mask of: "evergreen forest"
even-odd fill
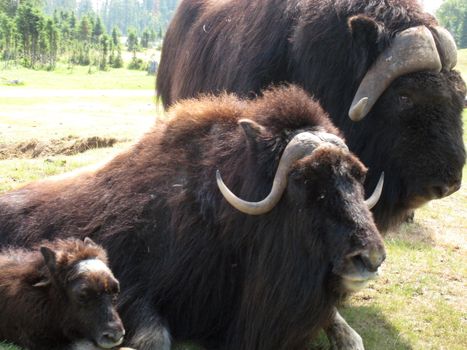
[[[3,68],[13,65],[21,65],[29,68],[54,70],[59,60],[69,65],[92,65],[104,71],[110,67],[118,68],[123,66],[122,50],[127,50],[133,53],[133,59],[128,68],[145,69],[143,62],[136,58],[136,52],[141,49],[159,46],[171,17],[179,0],[22,0],[0,0],[0,58]]]

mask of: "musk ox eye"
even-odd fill
[[[413,106],[413,102],[411,98],[408,96],[404,94],[400,94],[402,95],[399,95],[399,102],[402,108],[409,108]]]
[[[77,299],[79,303],[85,304],[89,302],[91,298],[91,293],[87,290],[81,290],[77,295]]]
[[[79,303],[84,304],[88,303],[89,301],[89,295],[87,294],[80,294],[78,297],[78,299]]]

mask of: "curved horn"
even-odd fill
[[[442,61],[443,68],[447,70],[452,70],[456,66],[457,62],[457,47],[455,41],[450,32],[446,29],[439,26],[437,26],[432,28],[438,38],[439,43],[438,47],[438,51]]]
[[[347,151],[349,151],[348,147],[345,143],[343,139],[338,136],[334,134],[323,132],[316,132],[315,135],[319,137],[322,141],[330,143],[338,147]]]
[[[417,71],[427,70],[440,71],[442,67],[440,59],[433,36],[428,28],[424,26],[420,26],[407,29],[397,34],[394,38],[391,46],[382,52],[374,64],[368,71],[362,81],[355,95],[349,111],[349,116],[354,122],[363,119],[392,81],[402,75]]]
[[[372,194],[369,198],[365,200],[365,202],[370,210],[376,205],[381,195],[384,183],[384,173],[383,171],[374,190]]]
[[[226,200],[234,207],[245,214],[254,215],[259,215],[270,212],[279,201],[287,185],[287,176],[293,163],[297,160],[312,152],[322,142],[321,138],[309,132],[303,132],[293,137],[286,147],[281,157],[273,182],[272,188],[268,196],[264,199],[258,202],[249,202],[239,198],[229,190],[222,180],[219,170],[216,171],[216,178],[218,187]]]

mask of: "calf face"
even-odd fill
[[[117,346],[122,343],[125,331],[115,307],[116,300],[119,292],[119,283],[107,265],[97,257],[80,260],[64,275],[59,273],[56,268],[56,253],[47,247],[41,247],[41,251],[54,280],[63,287],[67,300],[67,309],[63,317],[63,322],[66,323],[67,333],[75,339],[86,339],[92,341],[96,346],[106,349]],[[94,244],[90,239],[86,239],[84,243],[90,245]]]

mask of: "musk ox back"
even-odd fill
[[[348,150],[337,131],[318,104],[302,90],[292,86],[267,91],[257,100],[245,101],[231,95],[189,100],[174,106],[166,119],[161,121],[135,145],[96,171],[71,177],[37,182],[0,196],[0,238],[2,243],[30,244],[46,236],[89,236],[107,248],[114,272],[121,284],[119,312],[127,330],[128,345],[141,350],[170,348],[171,339],[194,341],[208,348],[255,350],[304,349],[310,338],[333,317],[335,302],[373,278],[385,256],[382,242],[364,198],[363,187],[366,169]]]
[[[119,291],[118,282],[106,264],[107,258],[105,251],[87,238],[83,241],[75,239],[58,239],[52,242],[43,242],[32,250],[10,247],[0,251],[0,336],[0,340],[14,343],[31,350],[50,349],[103,349],[116,347],[123,341],[124,329],[113,303]]]
[[[239,0],[214,1],[206,0],[186,0],[181,2],[165,37],[157,80],[157,91],[167,107],[179,99],[195,96],[199,93],[228,91],[253,98],[263,87],[284,82],[291,82],[300,85],[317,98],[336,124],[343,132],[350,148],[370,170],[365,186],[367,191],[373,189],[382,171],[388,176],[381,199],[373,211],[379,228],[385,229],[401,221],[407,213],[429,200],[449,195],[459,189],[465,156],[462,135],[461,111],[466,89],[459,73],[453,70],[456,60],[456,48],[451,36],[442,28],[438,27],[435,18],[423,12],[417,0],[373,1],[341,0],[271,0],[261,1]]]

